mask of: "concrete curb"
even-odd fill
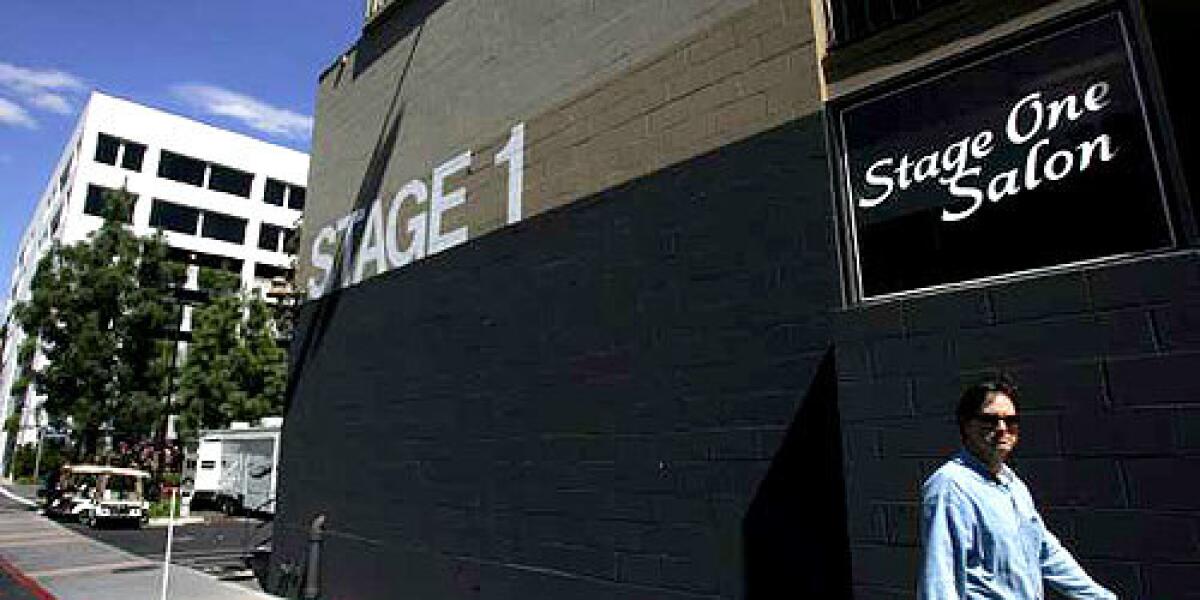
[[[57,598],[48,591],[36,580],[28,576],[1,556],[0,557],[0,571],[11,579],[38,600],[57,600]],[[4,597],[9,597],[6,593]]]

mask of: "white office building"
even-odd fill
[[[0,370],[0,417],[6,420],[20,404],[23,408],[16,444],[35,442],[44,416],[36,408],[41,402],[32,385],[22,398],[12,396],[13,381],[20,375],[18,352],[25,334],[9,319],[13,305],[29,297],[29,287],[39,260],[55,241],[68,245],[82,240],[102,225],[103,192],[125,188],[137,197],[130,224],[139,236],[161,229],[175,258],[189,264],[189,283],[194,286],[198,267],[224,268],[239,274],[245,289],[265,289],[273,278],[289,274],[293,257],[285,251],[284,239],[298,224],[304,204],[309,157],[304,153],[93,91],[22,236],[3,311],[7,327]],[[6,431],[0,434],[0,465],[6,465],[11,444]],[[183,329],[188,329],[191,311],[185,307]]]

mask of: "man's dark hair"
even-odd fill
[[[1014,404],[1014,408],[1018,407],[1019,402],[1016,384],[1006,377],[1000,377],[979,382],[966,389],[961,396],[956,411],[957,421],[960,429],[971,419],[980,413],[989,396],[995,393],[1002,393],[1010,398]]]

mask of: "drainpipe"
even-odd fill
[[[309,535],[309,546],[305,574],[305,582],[301,597],[307,600],[316,600],[319,595],[320,554],[324,530],[325,515],[321,514],[315,517],[311,523]]]

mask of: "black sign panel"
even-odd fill
[[[1131,61],[1128,37],[1121,14],[1114,13],[1062,29],[1004,51],[847,106],[838,114],[844,162],[841,169],[861,295],[866,298],[1167,247],[1173,240],[1144,105]]]

